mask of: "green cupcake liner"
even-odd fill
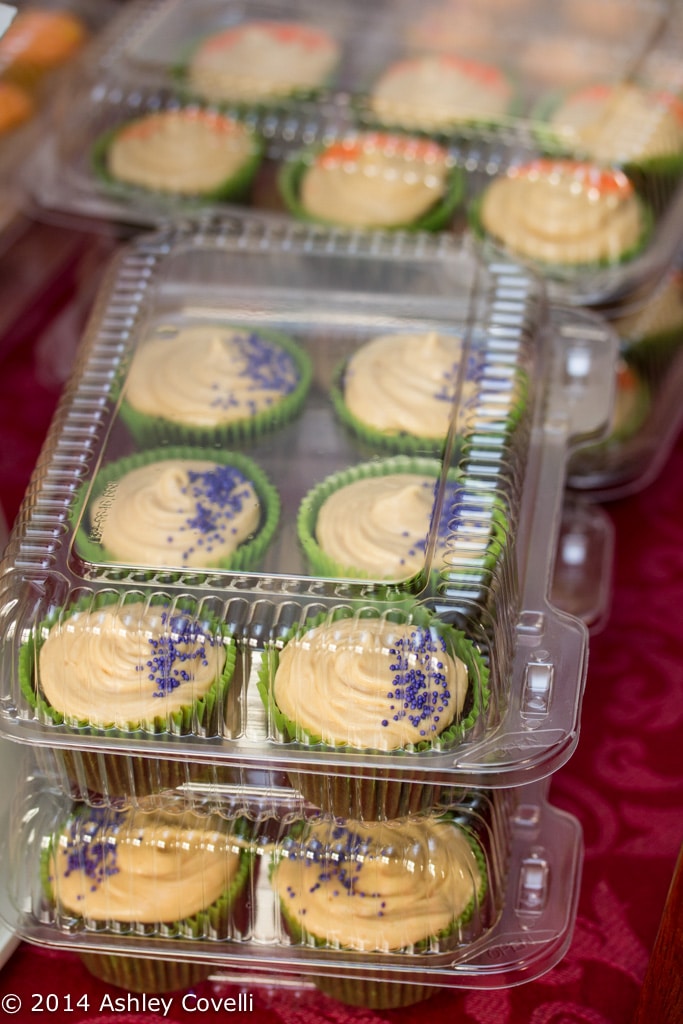
[[[319,145],[292,155],[282,164],[278,176],[278,187],[287,209],[299,220],[309,223],[354,230],[349,225],[340,225],[328,220],[310,215],[300,201],[300,191],[302,180],[314,159],[325,146]],[[464,172],[459,167],[453,167],[448,176],[446,190],[441,198],[424,214],[413,222],[381,226],[381,230],[390,231],[398,230],[435,232],[446,228],[463,201],[465,195],[466,181]],[[376,225],[366,225],[366,230],[373,230]]]
[[[518,254],[485,228],[481,219],[481,209],[485,195],[485,190],[468,206],[468,221],[471,232],[478,241],[482,242],[489,239],[514,257],[538,268],[544,273],[555,273],[562,276],[573,273],[577,274],[625,264],[642,254],[649,243],[654,232],[655,222],[654,213],[651,206],[638,195],[638,202],[641,210],[642,226],[641,234],[638,240],[631,248],[627,249],[615,260],[608,257],[585,263],[557,263],[547,262]]]
[[[649,334],[637,339],[630,338],[623,344],[622,351],[624,358],[633,369],[652,386],[662,381],[670,369],[672,362],[683,348],[683,323],[675,327]]]
[[[122,955],[98,953],[80,953],[79,958],[90,974],[99,980],[130,992],[145,993],[164,993],[185,990],[207,979],[214,969],[211,965],[170,960],[155,959]]]
[[[440,987],[406,982],[402,983],[391,980],[384,981],[380,978],[368,978],[362,975],[343,978],[325,975],[316,975],[311,978],[317,989],[329,997],[347,1005],[374,1010],[394,1009],[411,1006],[427,1000],[442,991]]]
[[[312,382],[312,362],[308,355],[293,339],[278,331],[259,327],[257,333],[290,354],[296,366],[299,379],[295,389],[266,410],[230,423],[224,423],[209,427],[194,426],[155,416],[137,410],[125,397],[125,379],[116,388],[123,390],[123,397],[119,412],[121,418],[139,446],[144,447],[168,444],[219,446],[229,443],[242,443],[252,441],[267,432],[278,428],[295,417],[303,406]]]
[[[392,753],[413,755],[432,749],[444,750],[450,748],[464,737],[488,706],[489,696],[489,670],[481,654],[473,642],[460,630],[443,622],[422,606],[414,605],[409,608],[398,606],[389,614],[392,620],[401,623],[410,622],[417,627],[436,628],[439,634],[446,642],[450,652],[461,660],[467,667],[469,686],[461,717],[445,729],[432,741],[426,740]],[[330,745],[285,716],[278,707],[273,695],[273,684],[280,658],[279,647],[271,646],[265,648],[257,678],[257,688],[266,709],[278,732],[291,741],[303,742],[320,748],[363,753],[388,753],[380,750],[355,748],[341,742],[336,745]],[[312,617],[300,626],[292,628],[281,640],[282,647],[311,629],[326,622],[354,617],[354,611],[347,606],[336,608],[333,613],[323,612]],[[419,768],[412,760],[405,765],[410,769],[410,781],[415,782]],[[347,775],[366,774],[363,768],[354,771],[353,766],[350,771],[345,769],[334,770],[336,774]],[[366,617],[381,617],[375,614]]]
[[[237,871],[227,887],[214,902],[186,918],[170,922],[140,923],[142,934],[147,935],[158,926],[163,928],[163,938],[169,939],[168,954],[170,959],[173,955],[173,940],[178,939],[198,940],[196,942],[215,941],[215,937],[225,940],[228,936],[231,922],[239,911],[239,898],[244,892],[252,870],[253,854],[248,846],[241,850]],[[40,876],[42,889],[49,903],[57,905],[58,896],[55,892],[50,874],[50,858],[58,837],[56,833],[51,835],[43,847],[40,864]],[[154,971],[158,963],[169,964],[165,961],[147,962],[145,958],[132,956],[133,971],[147,974],[143,966],[148,963]],[[101,817],[101,812],[81,805],[65,824],[80,817]],[[128,943],[135,941],[135,924],[128,922],[122,922],[123,930],[128,933]],[[244,821],[238,823],[237,835],[246,836],[246,826]],[[169,983],[177,977],[175,971],[169,970]],[[119,957],[115,956],[116,965],[122,966]],[[108,818],[112,813],[106,810],[103,817]],[[171,962],[170,968],[177,966]],[[70,919],[75,915],[69,912]],[[155,974],[149,980],[154,981]],[[163,975],[159,982],[163,984]]]
[[[143,570],[148,569],[150,577],[161,570],[181,580],[189,575],[194,579],[218,570],[237,572],[247,571],[257,565],[271,541],[278,524],[281,506],[278,492],[257,464],[242,453],[217,449],[202,449],[189,446],[170,446],[139,452],[106,465],[97,472],[91,491],[89,481],[84,483],[77,494],[71,517],[72,523],[76,526],[75,551],[84,561],[100,565],[127,565],[89,536],[88,502],[103,494],[107,485],[119,479],[132,470],[158,461],[178,459],[205,461],[237,468],[252,483],[261,504],[261,523],[256,534],[242,544],[229,556],[206,566],[139,566]]]
[[[102,133],[93,143],[90,153],[90,165],[95,176],[117,199],[138,200],[153,196],[164,203],[174,200],[187,206],[217,202],[236,202],[244,199],[248,194],[250,187],[263,159],[264,151],[264,143],[256,134],[252,134],[252,152],[235,174],[212,188],[198,193],[180,193],[170,190],[152,189],[122,181],[111,173],[108,166],[108,153],[115,138],[122,130],[139,118],[135,118],[113,127]]]
[[[217,620],[207,622],[210,628],[215,626],[216,635],[231,642],[225,644],[226,660],[220,676],[203,695],[170,715],[159,715],[152,719],[133,721],[127,730],[105,726],[95,726],[86,720],[73,723],[73,728],[82,734],[112,737],[127,737],[132,734],[185,735],[198,729],[207,735],[220,735],[226,693],[233,677],[236,663],[236,646],[227,628]],[[49,631],[66,613],[66,619],[75,612],[119,604],[119,595],[102,593],[94,601],[92,597],[83,598],[66,609],[57,608],[37,626],[33,636],[20,647],[18,655],[18,673],[21,690],[29,705],[43,717],[57,725],[70,724],[63,712],[49,704],[42,693],[38,676],[39,654]],[[192,613],[192,605],[174,602],[174,614]],[[124,604],[138,603],[142,595],[130,593],[123,600]],[[114,760],[121,755],[123,770],[128,774],[127,755],[111,754]],[[163,606],[169,602],[159,600],[151,603]],[[91,757],[95,762],[99,755],[92,753]],[[184,766],[178,764],[178,769],[182,774]]]

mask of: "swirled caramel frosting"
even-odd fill
[[[113,725],[126,728],[172,714],[200,699],[219,679],[227,660],[222,638],[209,634],[199,623],[183,613],[160,606],[135,603],[107,605],[95,610],[77,610],[67,614],[51,627],[39,651],[38,672],[40,688],[48,703],[68,719],[101,727]]]
[[[374,85],[369,98],[369,108],[383,123],[398,125],[408,128],[443,128],[454,124],[500,117],[507,111],[511,100],[511,88],[504,75],[494,67],[450,54],[432,54],[401,61],[389,67]]]
[[[391,751],[434,739],[460,717],[468,687],[468,666],[449,651],[446,641],[435,627],[395,623],[381,619],[346,618],[314,627],[284,645],[272,684],[273,699],[286,718],[302,732],[330,744]]]
[[[483,194],[480,212],[481,224],[486,232],[516,254],[548,263],[573,265],[603,261],[617,261],[639,244],[645,228],[643,211],[630,180],[622,172],[573,161],[537,160],[523,166],[511,168],[507,175],[495,179]]]
[[[249,129],[233,119],[215,112],[189,108],[181,110],[167,110],[146,115],[121,128],[114,136],[107,150],[107,167],[111,176],[120,182],[152,190],[181,195],[197,195],[213,191],[231,180],[255,153],[255,144]]]
[[[423,140],[369,133],[334,143],[318,153],[303,174],[300,185],[300,202],[305,212],[312,217],[349,227],[389,227],[412,224],[424,215],[443,198],[448,186],[449,167],[446,151],[435,143]]]
[[[627,163],[683,153],[683,102],[671,94],[650,91],[632,83],[622,83],[617,86],[604,84],[596,85],[570,93],[555,109],[550,119],[550,124],[561,140],[590,159],[601,163]]]
[[[131,812],[114,814],[100,808],[90,808],[87,813],[74,816],[56,839],[49,862],[49,881],[54,898],[61,912],[97,921],[155,923],[180,922],[208,907],[229,891],[240,862],[239,848],[225,831],[220,831],[215,820],[204,821],[198,815]]]
[[[470,904],[476,904],[482,882],[481,869],[469,842],[453,823],[433,816],[389,823],[318,821],[308,826],[302,838],[283,845],[282,854],[273,871],[272,882],[285,916],[296,929],[330,946],[369,952],[404,950],[450,930]]]
[[[210,567],[227,558],[257,531],[261,517],[261,505],[254,486],[237,467],[190,459],[165,459],[139,466],[110,483],[90,508],[91,534],[112,558],[135,565],[155,567]]]
[[[229,100],[251,103],[285,97],[301,90],[306,91],[322,86],[332,73],[339,59],[339,46],[324,29],[303,23],[264,20],[245,22],[208,37],[193,53],[188,65],[188,80],[193,90],[205,98],[216,101]]]
[[[200,324],[181,328],[172,333],[161,332],[140,344],[136,351],[127,375],[126,399],[132,407],[143,413],[178,423],[200,427],[210,427],[233,423],[269,410],[297,388],[299,377],[296,364],[290,352],[258,332],[211,324]]]
[[[459,382],[462,342],[458,336],[431,332],[419,333],[379,335],[360,347],[349,359],[344,372],[343,393],[347,408],[360,422],[385,434],[405,434],[432,439],[446,438],[454,413],[453,406]],[[459,396],[464,403],[470,402],[479,390],[468,365]]]

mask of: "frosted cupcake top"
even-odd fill
[[[226,652],[222,638],[207,633],[198,622],[179,612],[170,613],[166,607],[136,603],[107,605],[95,610],[75,610],[51,627],[39,653],[38,669],[40,687],[48,703],[68,719],[102,727],[114,725],[125,729],[173,714],[203,697],[219,679],[226,663]]]
[[[240,864],[240,852],[228,836],[197,816],[134,812],[113,814],[99,809],[89,809],[87,813],[75,816],[56,839],[49,861],[49,884],[61,911],[97,921],[116,921],[154,923],[182,921],[209,906],[230,890]]]
[[[256,20],[245,22],[210,36],[199,45],[192,55],[187,70],[189,84],[196,93],[212,101],[235,101],[251,103],[286,97],[300,91],[308,91],[322,86],[332,73],[339,59],[339,46],[323,29],[303,23],[283,21]]]
[[[273,699],[282,714],[300,730],[327,743],[389,751],[432,740],[459,718],[468,688],[468,672],[466,664],[449,651],[445,640],[435,627],[395,623],[381,619],[346,618],[314,627],[289,641],[280,653],[278,666],[272,684]]]
[[[297,389],[301,379],[295,360],[290,352],[259,332],[212,324],[196,324],[143,341],[137,349],[128,372],[125,397],[130,406],[142,413],[177,423],[199,427],[210,427],[232,424],[268,411]]]
[[[500,117],[508,110],[512,96],[511,87],[504,75],[494,67],[451,54],[435,54],[422,56],[397,62],[386,70],[372,88],[369,99],[369,108],[382,122],[410,128],[445,128],[451,125]]]
[[[602,84],[591,86],[568,94],[553,110],[549,123],[561,141],[595,161],[606,163],[630,163],[683,153],[683,101],[663,92],[650,91],[632,83],[621,83],[617,85]]]
[[[229,182],[256,153],[256,144],[249,129],[235,120],[215,112],[188,108],[180,110],[167,110],[146,115],[124,126],[114,134],[107,148],[106,163],[108,173],[120,182],[157,191],[182,195],[193,195],[211,192]]]
[[[254,535],[261,521],[261,504],[254,486],[238,467],[194,459],[170,458],[141,465],[110,481],[103,493],[93,500],[90,508],[91,540],[97,540],[110,558],[135,565],[155,567],[213,567],[234,553],[238,546]]]
[[[369,952],[385,952],[406,948],[447,931],[475,903],[483,883],[480,866],[470,843],[451,821],[430,817],[387,824],[349,821],[343,825],[327,820],[311,824],[300,841],[290,840],[272,874],[272,883],[284,913],[297,927],[329,945]]]
[[[458,336],[433,332],[379,335],[357,349],[346,365],[343,384],[344,400],[349,412],[362,423],[385,434],[405,434],[432,439],[443,439],[447,435],[454,412],[453,405],[458,385],[463,343]],[[478,385],[467,367],[459,397],[464,406],[478,394]]]
[[[412,224],[423,216],[442,199],[447,189],[450,170],[446,151],[435,143],[396,136],[368,133],[334,143],[316,154],[311,165],[304,171],[299,188],[301,206],[306,214],[324,221],[351,227],[389,227]]]
[[[502,243],[516,254],[552,264],[574,265],[606,261],[618,261],[639,246],[646,226],[643,209],[629,180],[622,172],[568,160],[540,160],[525,165],[512,167],[507,174],[494,180],[482,195],[479,219],[485,232]]]
[[[415,574],[424,567],[426,547],[435,501],[437,478],[413,473],[394,473],[381,476],[367,476],[349,483],[330,494],[321,506],[316,520],[315,535],[320,548],[340,566],[362,571],[372,578],[400,580]]]

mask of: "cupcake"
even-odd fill
[[[210,102],[246,105],[271,104],[294,97],[299,98],[313,94],[328,83],[338,63],[340,53],[338,44],[324,29],[304,22],[265,20],[249,20],[205,37],[193,50],[182,70],[183,78],[192,92]]]
[[[652,214],[637,194],[631,181],[622,171],[569,160],[536,159],[528,164],[511,166],[507,174],[492,180],[471,209],[471,223],[476,233],[490,238],[503,246],[515,256],[530,259],[546,266],[574,268],[622,263],[634,257],[643,250],[652,230]]]
[[[353,951],[371,956],[370,966],[380,966],[379,976],[361,979],[355,972],[349,978],[316,977],[316,984],[328,994],[345,1002],[377,1009],[405,1005],[427,998],[435,989],[419,982],[404,984],[381,979],[382,959],[390,972],[392,954],[444,954],[479,936],[485,928],[485,905],[488,881],[485,857],[475,838],[448,817],[434,815],[385,823],[341,822],[325,819],[309,821],[282,842],[274,858],[271,881],[287,929],[296,943],[329,949]]]
[[[579,155],[596,163],[623,166],[631,176],[639,171],[677,173],[683,171],[683,102],[671,94],[647,89],[633,82],[614,84],[599,84],[576,90],[549,102],[539,111],[543,116],[546,142],[571,154]]]
[[[98,139],[93,150],[93,164],[95,172],[108,186],[210,201],[225,201],[241,199],[247,193],[262,158],[262,145],[249,127],[225,115],[196,107],[187,107],[152,112],[113,128]]]
[[[389,818],[435,805],[441,788],[430,783],[428,773],[420,773],[420,752],[453,748],[469,731],[488,702],[488,672],[478,648],[461,632],[415,607],[412,613],[395,611],[383,616],[371,608],[368,615],[347,610],[316,617],[294,630],[281,646],[266,649],[257,682],[274,730],[289,740],[307,745],[354,752],[399,753],[410,776],[400,781],[372,778],[373,770],[354,771],[354,767],[316,772],[289,772],[293,783],[311,803],[338,816],[367,819]]]
[[[287,208],[300,220],[344,227],[419,230],[438,230],[447,226],[464,196],[464,177],[444,148],[429,140],[377,133],[363,133],[350,136],[291,157],[283,164],[279,177],[279,185]]]
[[[71,11],[28,6],[17,13],[6,32],[0,38],[0,66],[5,77],[30,88],[36,87],[45,75],[64,65],[78,53],[88,38],[87,28],[78,15]]]
[[[45,719],[81,732],[111,736],[188,734],[221,735],[226,694],[236,666],[235,645],[224,626],[195,603],[143,597],[132,593],[125,599],[105,593],[54,610],[19,650],[19,676],[23,694]],[[189,766],[177,760],[69,751],[63,753],[67,777],[95,793],[140,796],[212,775],[211,765]]]
[[[121,414],[139,444],[172,443],[213,444],[252,437],[270,428],[277,427],[297,413],[304,401],[311,381],[311,361],[303,350],[289,336],[267,329],[241,328],[223,324],[191,324],[175,328],[163,324],[141,341],[134,354],[126,375]]]
[[[656,384],[667,374],[673,359],[683,346],[683,270],[675,269],[667,277],[663,285],[633,310],[618,316],[612,323],[622,341],[622,351],[630,366],[635,369],[652,384]]]
[[[151,570],[170,568],[188,571],[220,569],[242,571],[258,562],[273,536],[279,516],[280,498],[259,467],[250,459],[236,452],[178,447],[167,447],[140,453],[111,463],[97,472],[91,490],[85,484],[75,516],[80,519],[75,545],[77,554],[87,561],[130,565]],[[84,516],[79,514],[85,500]]]
[[[30,95],[24,88],[9,81],[0,81],[0,137],[19,127],[31,118],[35,111],[34,102]]]
[[[441,486],[442,464],[439,460],[400,457],[362,464],[332,475],[313,488],[302,501],[297,520],[299,537],[313,571],[323,576],[408,582],[416,578],[416,586],[424,587],[426,581],[419,576],[431,564],[437,573],[443,565],[452,565],[453,569],[481,575],[494,564],[505,542],[504,518],[468,492],[459,474],[451,474]],[[434,546],[428,557],[428,545],[432,534]],[[437,510],[440,518],[433,522]]]
[[[459,335],[434,331],[379,335],[362,344],[337,370],[331,394],[333,405],[342,422],[371,447],[412,452],[440,452],[453,424],[460,439],[478,430],[498,438],[514,425],[525,405],[525,390],[521,374],[487,362],[483,354],[473,349],[462,367],[463,343]]]
[[[422,55],[402,60],[389,66],[371,88],[366,105],[367,115],[374,121],[391,127],[429,132],[448,133],[461,126],[496,124],[512,111],[514,95],[512,85],[506,76],[494,66],[448,53]]]
[[[190,940],[199,943],[234,938],[237,904],[249,878],[250,862],[244,839],[222,819],[205,817],[188,812],[123,812],[79,807],[50,839],[43,858],[43,887],[62,928],[97,925],[100,932],[126,936],[126,949],[133,949],[139,939],[152,936],[159,945],[155,960],[133,956],[85,954],[84,961],[102,979],[133,991],[172,991],[211,974],[209,965],[175,963],[173,940]]]

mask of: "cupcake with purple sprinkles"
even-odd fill
[[[274,735],[303,745],[351,751],[411,755],[405,759],[406,781],[374,780],[364,770],[361,778],[353,777],[353,771],[328,769],[324,774],[289,772],[293,783],[315,805],[338,816],[367,819],[390,818],[435,804],[440,788],[429,784],[419,769],[421,752],[452,749],[469,731],[488,703],[488,671],[478,648],[465,634],[417,607],[381,615],[372,607],[354,613],[347,608],[315,617],[294,630],[280,645],[265,650],[257,684],[269,714],[269,726]]]
[[[249,875],[251,859],[240,828],[221,819],[180,810],[124,812],[81,806],[48,838],[42,863],[42,886],[61,928],[72,929],[84,921],[89,928],[96,922],[99,934],[126,935],[126,949],[134,951],[136,942],[152,937],[159,945],[155,958],[85,953],[84,964],[101,979],[133,991],[170,991],[185,987],[209,975],[210,965],[178,963],[174,958],[173,941],[180,939],[195,942],[229,940],[239,933],[239,903]]]
[[[218,736],[223,730],[227,690],[235,673],[236,644],[223,623],[199,601],[173,600],[158,594],[152,598],[132,591],[123,598],[108,591],[86,596],[65,607],[54,608],[20,647],[18,671],[23,694],[43,720],[83,733],[112,736],[190,734]],[[108,753],[69,750],[62,752],[67,777],[95,792],[119,797],[145,795],[214,776],[222,767],[186,763],[181,760]]]
[[[407,1005],[429,997],[437,989],[420,983],[402,984],[384,980],[378,962],[390,969],[392,954],[445,954],[480,937],[488,923],[487,905],[488,875],[485,854],[469,830],[447,816],[428,815],[387,822],[333,821],[328,816],[293,828],[278,847],[270,876],[286,928],[296,943],[371,954],[376,967],[371,978],[316,977],[316,984],[330,995],[348,1003],[379,1009]]]
[[[254,566],[265,552],[277,525],[280,503],[278,494],[261,469],[241,453],[176,447],[170,447],[139,453],[108,465],[97,473],[89,495],[84,488],[75,513],[80,520],[76,538],[76,552],[86,561],[134,566],[154,570],[168,568],[184,572],[219,569],[241,571]]]
[[[176,325],[164,323],[153,329],[138,345],[126,374],[121,415],[136,440],[142,444],[172,443],[213,444],[253,437],[292,418],[301,408],[310,385],[312,371],[310,358],[295,341],[281,332],[262,328],[241,328],[224,324],[200,324]]]

